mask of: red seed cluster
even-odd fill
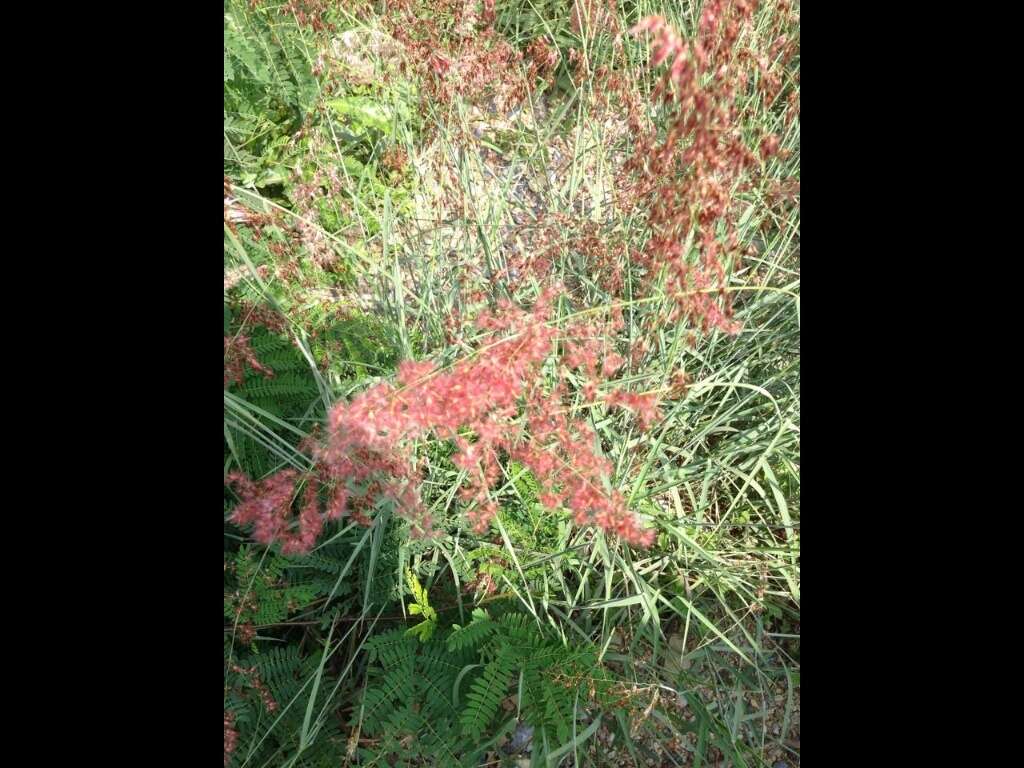
[[[238,624],[237,627],[236,635],[241,645],[251,645],[256,635],[256,630],[253,624],[249,623]]]
[[[285,278],[284,269],[297,270],[297,263],[292,255],[300,248],[304,248],[311,261],[318,267],[326,271],[332,271],[339,262],[338,255],[319,224],[319,201],[325,197],[325,188],[334,194],[334,202],[344,208],[342,193],[346,184],[336,169],[317,169],[307,182],[299,172],[293,174],[293,185],[290,190],[295,215],[287,220],[277,211],[261,213],[243,205],[232,196],[229,183],[225,182],[224,216],[226,225],[237,235],[237,225],[247,225],[255,240],[262,240],[263,228],[273,226],[285,237],[285,243],[273,241],[267,243],[268,250],[286,263],[278,268],[279,277]],[[300,130],[292,139],[291,147],[303,135]],[[267,264],[256,268],[263,274],[270,270]]]
[[[328,0],[287,0],[279,9],[280,13],[292,15],[299,25],[308,27],[317,32],[324,31],[334,32],[336,28],[334,24],[327,20],[333,4]]]
[[[263,326],[270,332],[284,336],[290,336],[290,329],[288,321],[281,313],[266,305],[243,299],[232,303],[235,316],[240,318],[244,327]]]
[[[556,331],[544,323],[551,299],[550,292],[528,313],[506,302],[494,312],[484,312],[477,320],[477,328],[491,334],[475,354],[441,371],[428,362],[404,362],[399,368],[397,386],[382,382],[347,403],[338,404],[330,414],[328,442],[320,457],[332,477],[341,478],[365,474],[367,458],[392,475],[392,480],[378,489],[396,501],[401,514],[411,521],[416,533],[429,536],[434,525],[419,499],[411,466],[410,442],[429,433],[455,443],[454,464],[468,473],[462,499],[476,503],[470,513],[476,530],[485,530],[497,509],[486,493],[499,477],[498,450],[509,450],[517,402],[537,377],[538,369],[551,352]]]
[[[662,415],[658,406],[658,393],[637,394],[620,390],[613,390],[605,400],[606,404],[610,406],[616,406],[628,409],[634,413],[641,429],[647,429],[653,424],[661,420]]]
[[[513,449],[510,456],[530,469],[541,487],[540,503],[552,509],[564,506],[571,510],[577,525],[594,525],[617,535],[630,544],[646,547],[654,542],[655,529],[644,528],[636,515],[628,510],[624,496],[617,490],[605,491],[605,482],[614,471],[611,462],[600,453],[598,437],[589,425],[579,420],[570,420],[562,409],[550,408],[550,402],[560,402],[563,392],[556,389],[551,398],[539,398],[527,403],[528,437]]]
[[[238,234],[237,228],[239,224],[247,226],[252,235],[253,239],[257,241],[261,240],[263,228],[280,224],[280,216],[277,212],[261,213],[253,210],[243,205],[231,195],[231,185],[225,181],[224,212],[224,223],[234,234]]]
[[[652,280],[665,268],[668,292],[676,305],[669,320],[685,318],[705,331],[716,328],[728,333],[737,333],[741,325],[732,319],[731,295],[726,291],[726,278],[723,262],[729,254],[740,257],[730,213],[735,191],[749,171],[757,165],[757,156],[745,146],[740,129],[742,117],[737,100],[747,79],[737,66],[737,40],[756,9],[756,0],[706,0],[694,39],[686,42],[661,16],[643,19],[631,32],[652,35],[651,66],[668,65],[653,94],[671,110],[671,123],[666,137],[660,142],[653,132],[640,140],[640,149],[630,165],[639,177],[638,197],[648,208],[647,220],[652,235],[642,260]],[[693,264],[684,244],[691,236],[700,254]],[[777,141],[767,137],[760,147],[765,157],[777,149]]]
[[[587,259],[588,270],[598,284],[613,297],[621,296],[624,286],[624,265],[629,257],[630,250],[622,235],[610,235],[603,231],[598,223],[588,220],[581,220],[573,228],[573,248]]]
[[[315,473],[300,474],[296,469],[284,469],[256,483],[240,473],[231,473],[228,478],[241,499],[230,517],[237,525],[252,525],[252,539],[265,544],[280,542],[283,554],[307,553],[314,545],[323,528],[325,521],[339,518],[344,510],[347,492],[343,485],[336,486],[329,494],[326,510],[321,512],[320,495],[322,477]],[[292,509],[301,483],[306,483],[297,517]]]
[[[452,0],[394,0],[389,6],[386,22],[393,37],[403,45],[407,53],[403,65],[407,73],[421,80],[424,103],[450,104],[456,96],[470,103],[482,103],[491,98],[495,109],[505,112],[525,96],[525,83],[518,74],[523,54],[510,44],[493,28],[495,9],[493,0],[484,0],[482,14],[478,14],[476,1]]]
[[[230,669],[234,672],[241,675],[247,679],[252,688],[256,690],[263,702],[265,708],[268,713],[273,713],[278,709],[278,705],[264,682],[260,679],[255,666],[247,668],[242,667],[236,664],[232,664]]]
[[[224,764],[225,768],[229,763],[232,755],[237,747],[239,735],[234,725],[235,721],[235,714],[229,710],[225,710],[224,717]]]
[[[548,284],[552,278],[552,271],[563,252],[580,255],[585,259],[587,273],[611,296],[620,297],[624,286],[625,274],[623,268],[629,257],[629,248],[622,233],[609,233],[606,226],[592,220],[559,212],[548,211],[535,221],[521,223],[512,228],[510,239],[525,242],[526,248],[515,247],[506,257],[506,266],[496,271],[495,277],[504,282],[514,291],[521,285],[534,281],[541,285]],[[569,285],[574,295],[582,297],[577,285]]]
[[[654,537],[627,508],[622,495],[605,487],[614,467],[601,453],[597,437],[588,424],[568,417],[566,382],[545,386],[544,368],[553,357],[585,373],[596,395],[597,376],[614,374],[625,360],[606,346],[608,329],[621,328],[621,313],[608,324],[571,324],[562,334],[550,320],[557,288],[549,288],[528,312],[506,301],[478,316],[475,326],[482,333],[472,354],[443,369],[427,361],[401,363],[395,383],[381,382],[348,401],[337,404],[330,413],[325,441],[315,451],[317,473],[303,476],[289,468],[257,483],[237,474],[230,477],[242,499],[231,518],[239,524],[253,524],[253,538],[264,543],[281,542],[284,552],[305,552],[313,546],[325,522],[349,512],[358,522],[369,523],[369,513],[385,502],[411,523],[414,536],[431,536],[435,525],[419,494],[421,474],[414,458],[415,441],[428,435],[454,443],[453,464],[466,473],[459,497],[468,504],[467,517],[478,534],[485,531],[499,509],[490,492],[500,478],[503,455],[530,468],[542,489],[541,500],[548,507],[568,506],[579,525],[594,524],[636,545],[648,545]],[[653,417],[655,410],[645,396],[612,395],[637,412],[642,422]],[[292,510],[299,482],[307,483],[297,521]],[[317,499],[321,485],[332,489],[325,513],[321,511]]]
[[[244,379],[244,372],[246,363],[254,370],[266,377],[271,378],[275,375],[273,370],[261,363],[250,346],[250,338],[245,335],[239,335],[234,337],[224,336],[224,386],[241,383]]]
[[[529,67],[528,80],[532,82],[539,77],[549,77],[554,71],[560,60],[560,55],[556,47],[552,46],[544,36],[534,39],[526,48],[526,58],[530,63]]]
[[[592,38],[604,30],[613,33],[618,30],[618,21],[616,13],[616,0],[573,0],[570,12],[570,23],[571,29],[575,35],[580,36],[585,35]]]

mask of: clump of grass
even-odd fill
[[[407,567],[437,605],[443,631],[489,601],[505,601],[551,643],[598,649],[601,663],[633,705],[630,721],[585,703],[568,712],[569,736],[553,744],[542,728],[530,744],[534,758],[556,764],[614,765],[728,759],[739,765],[790,758],[798,747],[799,673],[799,144],[798,21],[788,3],[706,2],[699,6],[616,8],[614,3],[428,3],[407,1],[356,17],[324,5],[286,7],[246,40],[257,51],[263,35],[291,45],[318,86],[316,99],[292,102],[302,116],[274,129],[287,139],[271,148],[232,123],[232,147],[264,152],[245,166],[269,168],[291,154],[305,170],[279,177],[283,193],[226,158],[226,294],[232,307],[272,324],[305,363],[312,388],[304,418],[280,418],[226,390],[226,434],[243,424],[271,457],[256,477],[235,476],[242,498],[226,503],[226,542],[252,536],[289,561],[285,581],[315,585],[276,627],[243,626],[245,645],[303,648],[306,687],[275,703],[305,712],[297,721],[268,710],[251,684],[225,698],[225,765],[327,763],[374,752],[360,741],[367,679],[377,679],[361,649],[403,618]],[[412,717],[394,727],[427,740],[438,764],[457,764],[461,733],[428,733],[429,724]],[[482,754],[501,758],[501,733],[512,733],[524,690],[508,683],[508,717],[495,710]],[[225,361],[232,381],[260,376],[242,344]],[[397,738],[386,745],[392,760],[414,759],[412,747]],[[374,107],[402,93],[413,111]],[[226,641],[226,676],[244,670]],[[343,79],[367,71],[381,75],[367,84]],[[412,29],[412,18],[434,10],[431,24]],[[639,25],[655,42],[621,34]],[[345,67],[330,64],[342,37]],[[268,720],[253,731],[250,718],[261,710]],[[236,20],[262,12],[238,6]]]

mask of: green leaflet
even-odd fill
[[[427,593],[418,580],[412,570],[407,568],[406,573],[407,581],[414,600],[408,607],[409,612],[414,615],[420,615],[424,616],[424,621],[408,629],[406,635],[417,635],[421,642],[427,642],[434,634],[437,627],[437,613],[430,605]]]
[[[343,98],[330,100],[326,103],[339,115],[345,118],[352,127],[361,131],[372,129],[380,131],[387,135],[391,133],[393,114],[390,109],[371,97],[361,96],[348,96]]]

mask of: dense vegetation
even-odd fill
[[[224,29],[224,766],[799,766],[800,508],[799,5],[785,0],[380,0],[225,0]]]

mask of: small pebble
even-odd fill
[[[533,734],[533,727],[525,724],[520,724],[512,737],[509,747],[509,751],[514,752],[522,752],[527,745],[531,742]]]

